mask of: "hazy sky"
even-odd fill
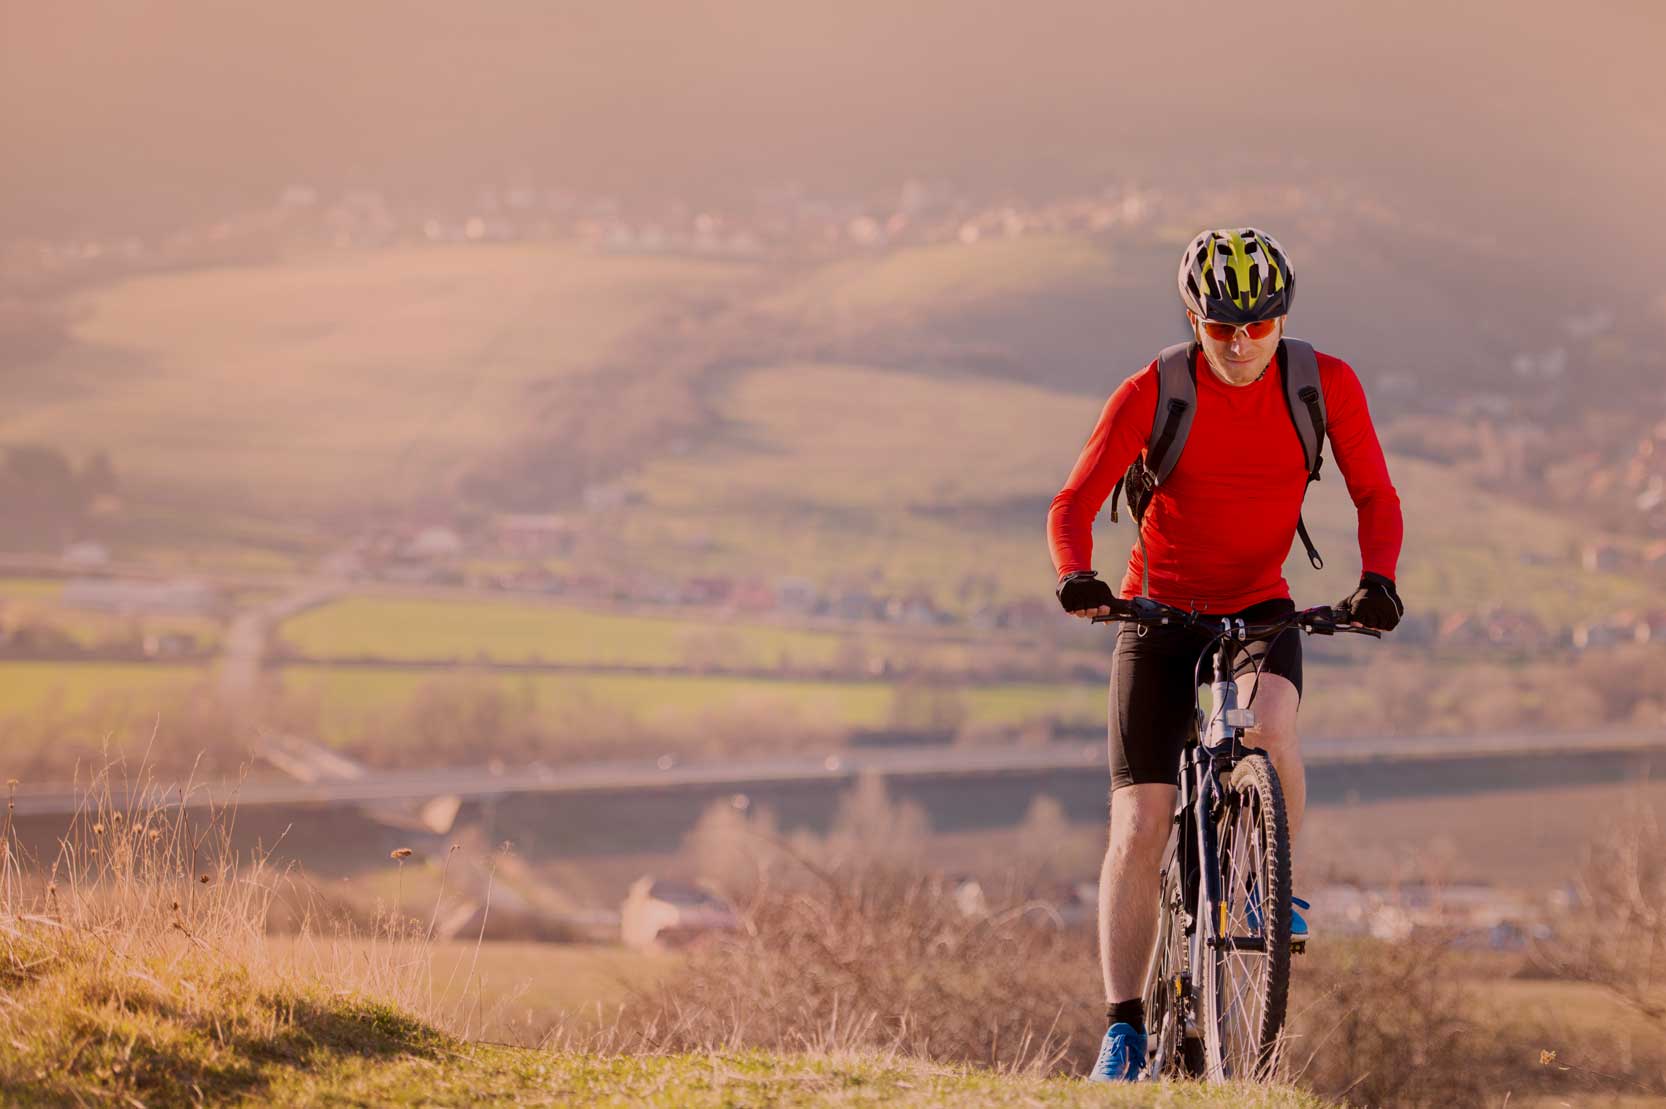
[[[2,231],[157,224],[266,201],[284,181],[454,187],[531,171],[539,180],[629,192],[721,190],[792,178],[837,189],[924,174],[1045,189],[1135,171],[1154,181],[1320,171],[1371,179],[1409,208],[1556,231],[1549,251],[1627,257],[1626,237],[1662,225],[1652,210],[1666,175],[1666,115],[1656,73],[1666,34],[1666,4],[1612,0],[1572,8],[1543,0],[1499,4],[1278,0],[1264,5],[974,2],[828,3],[415,2],[5,3],[0,39],[0,133],[7,165]]]

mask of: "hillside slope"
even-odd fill
[[[415,248],[300,256],[276,263],[168,272],[126,279],[77,293],[62,306],[72,321],[61,346],[38,358],[0,366],[11,402],[0,416],[0,443],[46,443],[80,455],[102,448],[112,456],[127,492],[193,499],[226,513],[315,515],[452,494],[471,477],[505,464],[513,450],[561,436],[598,463],[633,438],[645,412],[686,409],[687,370],[666,360],[657,344],[692,318],[708,315],[752,277],[744,266],[679,259],[615,258],[567,248],[507,245]],[[608,437],[581,434],[596,422],[607,424]]]
[[[663,572],[796,573],[826,582],[936,591],[935,602],[954,611],[968,608],[967,582],[991,580],[1001,598],[1044,596],[1052,574],[1043,530],[1047,509],[1099,414],[1100,398],[983,377],[947,376],[848,365],[784,364],[740,374],[714,403],[724,422],[724,433],[685,455],[653,459],[631,480],[643,503],[620,513],[607,530],[642,568]],[[1450,468],[1411,458],[1390,457],[1408,529],[1400,576],[1421,609],[1506,604],[1530,609],[1554,626],[1620,607],[1661,603],[1660,588],[1625,574],[1579,570],[1580,547],[1595,537],[1578,519],[1516,502],[1472,483]],[[1334,461],[1308,493],[1305,514],[1328,567],[1315,574],[1298,544],[1285,570],[1295,596],[1317,604],[1346,594],[1358,575],[1357,518]],[[1108,503],[1097,520],[1095,562],[1106,577],[1119,577],[1135,534],[1129,522],[1111,522]]]

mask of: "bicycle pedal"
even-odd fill
[[[1305,954],[1307,949],[1307,940],[1292,940],[1291,945],[1291,952],[1294,954]]]

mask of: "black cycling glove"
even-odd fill
[[[1057,586],[1057,596],[1065,611],[1072,612],[1097,609],[1102,606],[1116,607],[1118,599],[1108,584],[1097,579],[1097,572],[1089,570],[1068,574]]]
[[[1392,580],[1378,574],[1367,572],[1362,575],[1359,588],[1333,608],[1339,621],[1358,623],[1366,627],[1384,631],[1394,630],[1403,615],[1404,608]]]

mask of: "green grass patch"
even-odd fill
[[[102,663],[0,662],[0,717],[27,715],[50,709],[77,712],[102,702],[118,702],[137,712],[163,704],[169,696],[205,679],[208,669],[199,665],[156,663]]]
[[[8,602],[16,600],[43,601],[52,601],[62,595],[64,580],[60,578],[11,577],[13,578],[0,578],[0,598]]]
[[[1109,1089],[1072,1078],[1036,1079],[864,1053],[786,1055],[755,1051],[636,1056],[538,1052],[483,1044],[459,1045],[442,1055],[413,1055],[390,1062],[344,1056],[324,1074],[304,1075],[293,1071],[270,1089],[275,1098],[304,1104],[549,1105],[697,1107],[900,1106],[1096,1106],[1217,1107],[1316,1109],[1325,1104],[1313,1096],[1283,1087],[1170,1083]]]

